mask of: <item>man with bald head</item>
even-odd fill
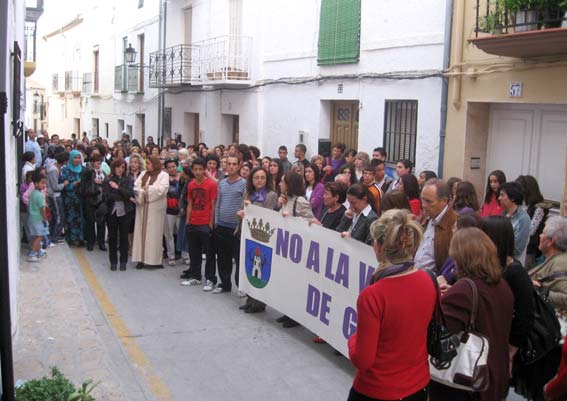
[[[425,217],[427,217],[423,239],[416,253],[414,260],[417,268],[432,270],[439,273],[448,256],[450,243],[452,238],[453,231],[453,227],[458,217],[456,212],[449,206],[450,189],[444,181],[439,179],[431,179],[425,183],[421,195],[422,206]]]

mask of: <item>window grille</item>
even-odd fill
[[[415,164],[417,134],[418,100],[386,100],[385,104],[384,131],[383,145],[387,152],[387,162],[395,163],[401,159],[409,159]]]

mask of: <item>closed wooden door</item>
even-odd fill
[[[504,170],[508,181],[513,181],[520,175],[533,175],[538,181],[541,192],[545,199],[560,202],[564,188],[559,184],[565,182],[566,172],[561,168],[565,162],[565,150],[567,146],[567,107],[552,105],[496,105],[491,107],[490,126],[487,154],[487,172],[498,169]]]
[[[331,139],[332,144],[339,143],[344,143],[348,149],[349,148],[358,149],[358,133],[359,111],[359,101],[338,101],[332,103]]]

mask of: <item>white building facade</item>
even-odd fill
[[[324,147],[325,141],[346,143],[347,147],[370,153],[376,146],[384,146],[389,151],[389,160],[408,158],[415,161],[417,170],[438,170],[443,82],[438,73],[443,69],[446,25],[446,0],[405,1],[381,0],[141,0],[136,1],[109,1],[96,7],[90,4],[54,24],[55,19],[45,18],[52,26],[43,30],[45,39],[43,51],[50,55],[50,68],[41,74],[49,94],[49,131],[67,137],[72,132],[117,139],[123,130],[140,141],[149,136],[180,136],[187,145],[205,141],[209,146],[238,142],[257,145],[265,154],[275,155],[279,145],[286,145],[291,151],[296,144],[305,143],[309,156],[330,150]],[[123,51],[130,45],[138,52],[135,67],[127,66]]]

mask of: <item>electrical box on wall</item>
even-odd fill
[[[304,130],[299,130],[298,133],[299,133],[298,142],[303,144],[305,140],[306,136],[307,138],[308,131]]]

